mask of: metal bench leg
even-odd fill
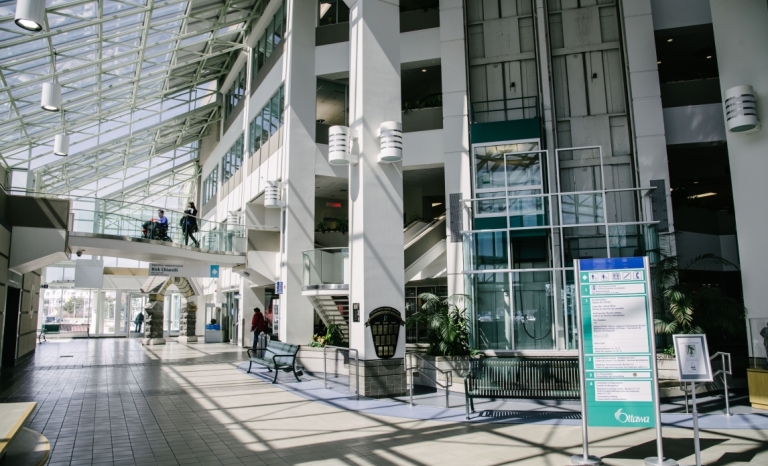
[[[275,374],[274,379],[272,383],[273,384],[275,384],[276,383],[279,372],[279,371],[276,367],[275,372]]]
[[[468,420],[470,419],[469,414],[469,407],[470,399],[469,397],[465,397],[465,404],[466,420]]]
[[[297,381],[297,382],[301,382],[301,379],[300,381],[299,377],[296,372],[295,368],[294,367],[293,373]]]
[[[475,413],[475,409],[474,405],[473,398],[470,397],[470,402],[471,412],[474,413]]]
[[[252,360],[250,363],[249,361],[249,368],[247,372],[248,373],[250,373],[251,368],[252,364]]]

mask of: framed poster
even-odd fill
[[[713,379],[707,343],[705,335],[673,335],[673,338],[679,374],[679,380],[682,382],[711,382]]]

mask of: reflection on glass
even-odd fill
[[[479,274],[466,276],[468,290],[470,294],[468,304],[471,346],[480,350],[491,349],[512,349],[511,320],[509,290],[509,273],[496,273],[494,274]]]
[[[503,155],[498,152],[489,150],[489,148],[478,148],[475,155],[475,167],[476,189],[501,188],[505,187],[504,176],[505,178],[503,159]]]
[[[475,207],[477,215],[484,215],[502,213],[505,211],[505,192],[484,193],[478,193],[477,198],[489,198],[494,200],[482,201],[475,201]]]
[[[554,318],[554,285],[551,272],[520,272],[512,273],[512,285],[514,316],[514,334],[515,350],[546,350],[554,348],[554,336],[553,332]]]
[[[507,187],[511,188],[531,186],[542,186],[541,175],[541,167],[539,154],[506,154]]]
[[[509,205],[510,227],[513,228],[542,226],[549,225],[548,202],[545,197],[518,197],[509,199]]]
[[[601,193],[594,193],[592,194],[570,194],[561,196],[563,224],[568,225],[604,223],[604,219],[603,198]]]
[[[507,232],[501,231],[494,232],[479,232],[468,234],[471,236],[464,242],[465,254],[470,270],[501,269],[507,268],[509,264],[508,259]]]

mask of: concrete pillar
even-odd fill
[[[315,32],[316,2],[312,0],[288,0],[288,33],[285,45],[285,132],[282,175],[285,201],[291,208],[282,211],[281,265],[280,276],[285,285],[284,294],[280,296],[280,315],[279,336],[282,341],[295,344],[306,344],[312,339],[314,310],[309,300],[302,295],[303,251],[314,248],[314,201],[315,187],[314,156],[316,149],[315,140],[315,120],[316,80],[314,70],[315,58]]]
[[[452,212],[451,194],[460,194],[462,199],[471,197],[471,176],[469,144],[467,92],[463,1],[459,0],[440,0],[440,41],[442,76],[443,108],[443,145],[445,149],[444,166],[446,204],[449,221],[446,222],[447,254],[447,277],[448,295],[464,294],[463,253],[461,240],[454,242],[451,233],[451,225],[450,218],[455,215],[463,216],[463,205],[459,204],[458,212]]]
[[[164,311],[164,296],[161,294],[149,294],[148,302],[144,307],[144,312],[145,316],[144,327],[145,337],[142,341],[142,345],[164,345],[166,342],[163,329],[164,325],[163,319]]]
[[[180,342],[197,342],[198,340],[196,334],[197,304],[190,298],[188,298],[182,307],[180,315],[180,328],[178,340]]]
[[[765,181],[765,175],[768,171],[768,88],[768,56],[765,51],[768,46],[768,4],[762,0],[740,0],[736,8],[734,2],[723,0],[710,0],[720,79],[720,87],[722,92],[739,85],[752,85],[757,96],[757,115],[763,126],[762,130],[748,134],[727,132],[727,140],[733,193],[744,298],[749,318],[768,318],[768,308],[764,301],[764,291],[768,286],[768,276],[763,269],[768,261],[768,244],[765,240],[765,234],[768,227],[768,208],[764,200],[768,197],[768,185]],[[749,355],[755,357],[755,351],[762,343],[761,337],[753,332]]]
[[[350,117],[352,136],[356,137],[360,155],[358,164],[350,166],[349,184],[351,281],[350,286],[350,303],[358,303],[360,308],[360,321],[350,323],[350,347],[358,349],[361,360],[360,374],[361,394],[374,397],[401,394],[406,391],[403,363],[405,348],[405,329],[400,325],[394,356],[381,360],[377,355],[370,326],[365,326],[373,310],[382,307],[395,308],[404,318],[403,198],[402,163],[377,163],[381,145],[377,133],[384,121],[401,121],[399,6],[397,0],[345,0],[350,8]]]

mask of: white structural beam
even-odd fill
[[[748,134],[727,132],[727,140],[734,202],[744,298],[749,318],[768,318],[768,309],[764,302],[765,290],[768,286],[768,277],[763,268],[768,261],[768,245],[765,240],[765,232],[768,227],[768,213],[764,201],[768,196],[768,185],[765,181],[765,175],[768,171],[768,131],[765,126],[768,122],[768,57],[765,51],[768,40],[768,8],[763,0],[741,0],[734,9],[734,3],[726,0],[710,0],[711,7],[721,90],[725,91],[735,86],[752,85],[757,96],[757,111],[765,129]],[[750,344],[750,355],[754,356],[762,341],[760,335],[753,334]]]
[[[360,321],[350,323],[350,346],[357,349],[362,360],[378,360],[370,327],[364,326],[371,312],[380,307],[392,307],[404,315],[403,195],[402,162],[378,163],[380,141],[376,134],[384,121],[401,121],[401,95],[399,11],[398,3],[381,0],[349,0],[350,11],[350,119],[353,138],[358,137],[360,151],[359,164],[350,166],[349,184],[351,281],[350,286],[350,303],[358,303],[360,307]],[[393,360],[403,358],[405,350],[405,329],[401,326]]]

